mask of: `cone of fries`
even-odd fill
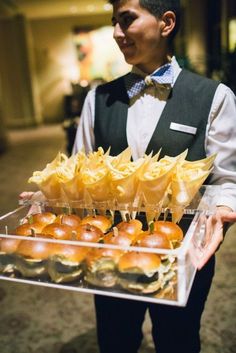
[[[105,153],[100,146],[97,151],[89,153],[85,162],[80,171],[83,184],[84,184],[86,196],[84,197],[90,197],[91,201],[100,202],[105,202],[111,200],[110,183],[109,174],[109,170],[107,166],[107,161],[110,157],[109,154],[109,150]]]
[[[139,175],[143,166],[145,159],[141,158],[136,161],[132,161],[124,162],[122,161],[114,166],[113,167],[111,163],[109,164],[110,178],[111,192],[114,198],[118,203],[123,204],[133,203],[136,199],[138,186],[139,182]]]
[[[146,170],[140,177],[140,181],[139,190],[142,195],[144,205],[150,204],[155,205],[159,204],[163,199],[171,181],[172,174],[177,162],[175,161],[170,161],[170,163],[164,163],[163,164],[161,160],[153,163],[150,163]]]
[[[60,168],[64,165],[68,158],[65,154],[59,152],[56,157],[52,162],[47,164],[45,168],[41,171],[35,171],[32,176],[28,181],[30,183],[35,183],[47,199],[52,200],[64,199],[64,194],[57,174],[58,168]]]
[[[82,151],[74,155],[69,158],[63,168],[58,169],[58,175],[60,182],[60,184],[66,196],[69,201],[82,201],[84,198],[84,192],[85,188],[80,171],[86,159],[86,154]]]
[[[178,162],[183,160],[187,152],[185,152],[180,155],[176,157],[172,157],[166,156],[158,161],[156,156],[150,159],[139,178],[140,181],[139,186],[139,192],[142,202],[146,209],[146,215],[148,223],[154,219],[159,217],[164,201],[166,200],[171,182],[172,176]]]
[[[194,197],[212,170],[212,165],[216,156],[217,155],[213,155],[209,157],[198,161],[191,162],[189,161],[185,161],[177,166],[176,170],[172,178],[171,185],[171,191],[169,207],[172,209],[172,222],[179,222],[183,215],[185,207],[189,206]]]
[[[117,207],[126,212],[130,206],[134,208],[132,212],[136,213],[140,207],[145,207],[146,217],[148,222],[158,218],[161,212],[165,209],[172,212],[172,221],[179,222],[185,210],[190,204],[203,183],[211,172],[213,163],[216,155],[213,155],[201,160],[193,161],[186,160],[187,150],[175,157],[165,156],[159,160],[159,152],[155,155],[150,154],[133,161],[130,148],[129,147],[116,156],[111,156],[109,149],[106,153],[100,146],[97,151],[91,152],[86,155],[83,150],[69,158],[64,154],[59,152],[54,160],[50,163],[41,171],[35,171],[29,179],[29,183],[35,183],[43,194],[48,200],[73,201],[80,201],[92,206],[96,202],[102,202],[111,205]]]

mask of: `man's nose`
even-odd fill
[[[125,36],[123,31],[119,23],[116,23],[114,27],[113,36],[114,39],[117,40],[118,40],[124,37]]]

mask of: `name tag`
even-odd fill
[[[191,126],[175,123],[171,122],[170,127],[171,130],[173,130],[187,133],[195,135],[197,131],[197,128]]]

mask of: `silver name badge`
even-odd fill
[[[191,126],[175,123],[171,122],[170,127],[171,130],[173,130],[187,133],[195,135],[197,131],[197,128]]]

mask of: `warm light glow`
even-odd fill
[[[89,12],[94,12],[96,8],[96,6],[94,5],[89,5],[88,4],[87,9]]]
[[[104,4],[103,8],[104,8],[105,11],[110,11],[112,9],[112,5],[110,4]]]
[[[74,5],[72,5],[72,7],[71,5],[69,9],[71,13],[74,13],[72,14],[78,13],[78,7]]]
[[[81,80],[80,83],[81,87],[87,87],[89,84],[90,83],[86,80]]]
[[[229,50],[232,52],[236,50],[236,18],[234,18],[229,21]]]

